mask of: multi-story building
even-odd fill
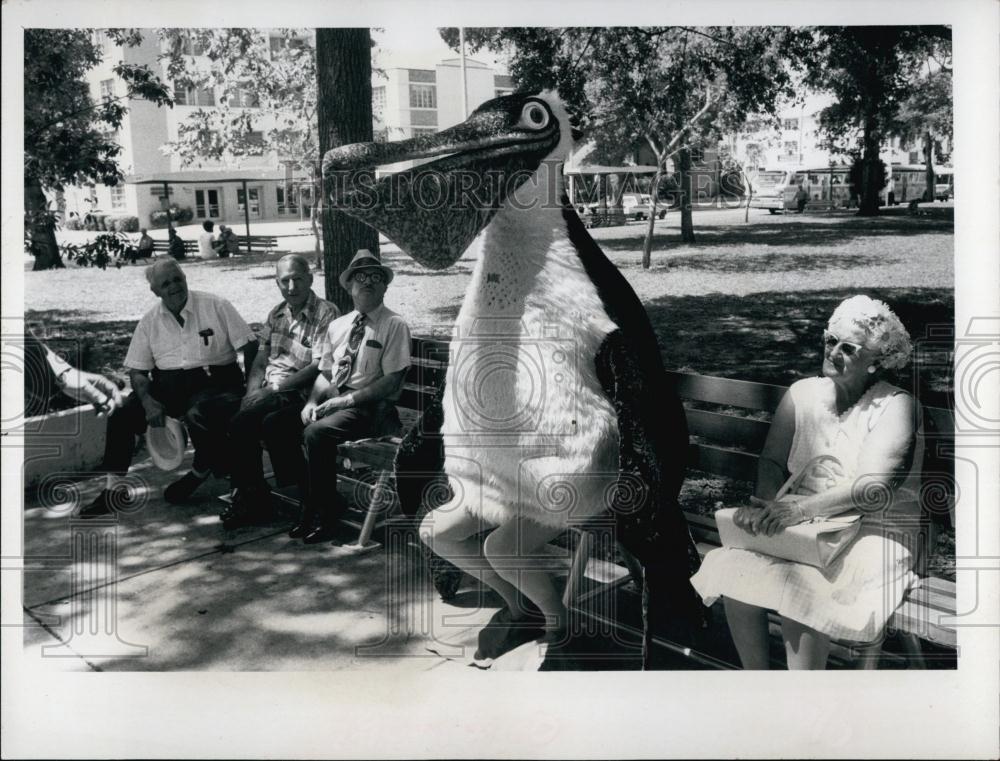
[[[373,79],[373,108],[377,131],[388,140],[396,140],[435,132],[461,122],[480,104],[495,97],[514,92],[510,76],[496,73],[484,63],[467,58],[465,62],[465,92],[463,113],[463,87],[461,58],[441,60],[433,69],[393,68],[385,70],[385,78]]]
[[[150,226],[152,213],[172,205],[192,211],[194,221],[205,220],[242,222],[247,214],[253,220],[275,221],[298,218],[308,212],[307,197],[300,203],[290,165],[273,152],[221,161],[202,159],[195,166],[185,165],[181,157],[165,148],[178,139],[179,127],[196,109],[216,107],[219,95],[211,89],[175,89],[175,107],[165,109],[143,100],[130,99],[126,116],[114,139],[122,148],[118,161],[127,181],[114,187],[102,185],[68,188],[64,194],[65,210],[83,217],[89,212],[137,216],[141,226]],[[373,107],[376,129],[391,141],[447,127],[463,120],[461,59],[443,60],[433,68],[395,68],[373,82]],[[167,81],[166,63],[160,59],[164,45],[154,30],[144,30],[142,43],[133,47],[119,47],[98,29],[94,36],[105,52],[104,60],[86,75],[94,100],[124,96],[126,87],[111,70],[118,60],[149,66]],[[470,112],[485,100],[513,91],[509,76],[498,74],[481,62],[466,59],[466,110]],[[263,135],[273,126],[248,89],[231,96],[228,106],[246,110],[252,116],[253,134]],[[282,32],[259,30],[267,38],[272,55],[288,42]],[[202,50],[189,42],[185,54],[207,63]],[[292,44],[314,44],[311,35],[294,38]]]
[[[777,128],[771,123],[754,125],[730,139],[730,149],[749,171],[790,167],[807,167],[818,168],[851,163],[846,155],[832,153],[823,146],[819,128],[819,115],[821,110],[832,103],[829,95],[809,94],[799,103],[789,105],[780,111]],[[921,141],[909,142],[898,137],[890,137],[882,146],[882,160],[891,165],[911,165],[924,163],[923,148]],[[947,144],[944,148],[946,153],[951,150]]]

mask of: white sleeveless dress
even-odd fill
[[[872,489],[866,495],[884,508],[865,510],[862,527],[855,542],[824,570],[742,549],[721,548],[708,552],[700,569],[690,581],[708,606],[722,596],[771,610],[837,639],[865,642],[875,640],[917,577],[912,571],[920,539],[919,472],[922,459],[922,438],[918,433],[910,472],[902,485],[891,496]],[[858,456],[866,436],[875,428],[888,400],[905,391],[883,381],[876,382],[857,403],[840,415],[836,414],[834,386],[828,378],[809,378],[794,383],[789,390],[795,405],[795,430],[787,464],[789,473],[798,473],[812,458],[826,453],[837,457],[843,469],[837,480],[824,486],[853,482],[865,475],[856,471]],[[802,484],[797,493],[814,493],[818,484]],[[856,483],[863,491],[863,480]]]

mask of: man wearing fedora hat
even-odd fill
[[[300,417],[306,462],[306,477],[302,517],[289,534],[294,538],[302,537],[305,543],[317,543],[332,538],[333,525],[341,510],[336,488],[337,478],[336,468],[337,446],[343,442],[375,435],[385,435],[399,430],[399,419],[395,407],[410,360],[410,331],[404,320],[382,303],[394,273],[366,248],[357,253],[339,279],[340,284],[351,293],[355,309],[330,323],[322,345],[319,372]]]

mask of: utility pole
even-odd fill
[[[462,116],[463,122],[468,116],[468,104],[467,81],[464,28],[459,27],[460,47],[460,57],[462,88]]]

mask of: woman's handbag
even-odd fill
[[[774,557],[822,568],[833,562],[854,540],[861,528],[861,516],[857,513],[846,513],[825,518],[816,518],[800,524],[786,527],[771,536],[760,534],[754,535],[735,524],[734,519],[737,508],[726,508],[715,512],[716,520],[722,545],[731,548],[751,550]],[[820,455],[812,460],[798,473],[793,475],[780,489],[775,499],[779,500],[795,490],[808,476],[813,482],[827,478],[831,480],[836,479],[827,461],[839,462],[831,455]]]

